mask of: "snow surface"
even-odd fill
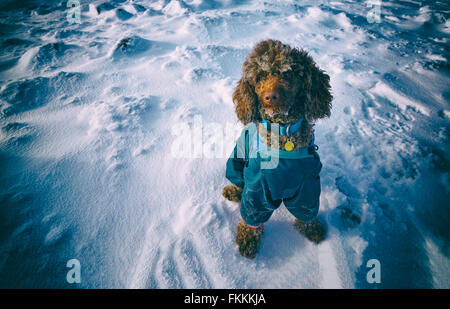
[[[118,0],[81,1],[81,24],[67,22],[67,2],[8,0],[0,3],[0,287],[168,288],[450,288],[449,209],[450,185],[449,66],[449,7],[446,1],[382,1],[380,23],[368,23],[367,15],[371,9],[367,1],[247,1],[243,0],[141,1]],[[234,242],[235,228],[240,218],[237,204],[223,200],[220,189],[228,183],[224,176],[225,163],[240,127],[234,112],[231,94],[240,76],[242,61],[256,42],[270,37],[308,50],[320,66],[330,74],[334,97],[332,116],[316,124],[316,140],[323,165],[320,217],[328,224],[328,238],[317,247],[304,239],[292,228],[293,218],[282,206],[267,223],[260,253],[253,261],[240,257]],[[196,122],[203,125],[203,143],[187,158],[179,158],[173,150],[178,128],[194,128]],[[66,283],[67,261],[74,258],[81,262],[81,284]],[[367,283],[367,260],[378,259],[381,264],[381,284]],[[213,145],[228,133],[223,150]]]

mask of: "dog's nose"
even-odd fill
[[[277,90],[272,90],[274,91],[266,92],[264,95],[264,100],[266,104],[275,104],[279,102],[280,96]]]

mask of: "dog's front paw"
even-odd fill
[[[230,201],[238,202],[241,201],[242,193],[242,188],[239,187],[233,184],[229,185],[228,185],[223,188],[222,193],[223,196]]]

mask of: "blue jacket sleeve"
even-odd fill
[[[237,150],[237,146],[235,146],[234,150],[230,157],[228,158],[226,166],[226,178],[232,183],[241,188],[245,187],[244,186],[244,168],[246,164],[246,163],[244,158],[239,158],[236,156]]]
[[[249,156],[249,142],[252,130],[253,129],[246,126],[243,130],[241,135],[238,139],[235,146],[233,151],[227,161],[226,168],[226,178],[231,182],[240,188],[244,188],[244,167],[248,164]]]

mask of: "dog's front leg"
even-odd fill
[[[242,193],[242,188],[239,187],[233,184],[225,186],[222,190],[222,195],[227,199],[230,201],[236,202],[240,202],[241,201]]]

